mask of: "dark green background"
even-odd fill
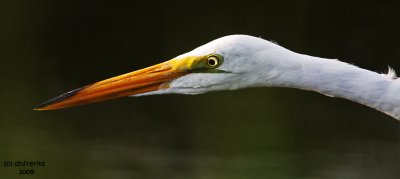
[[[5,160],[39,160],[47,162],[45,167],[34,167],[35,174],[29,178],[193,178],[198,179],[207,178],[352,178],[397,178],[400,174],[400,122],[375,110],[346,100],[326,97],[317,93],[281,88],[262,88],[215,92],[196,96],[170,95],[128,98],[73,108],[53,111],[33,111],[32,108],[45,100],[77,87],[164,61],[221,36],[232,34],[246,34],[276,41],[281,45],[297,52],[321,57],[336,58],[377,72],[387,72],[387,64],[400,70],[400,11],[395,4],[378,1],[298,1],[291,0],[269,1],[217,1],[205,0],[174,2],[144,1],[103,1],[1,0],[0,5],[0,85],[0,178],[19,178],[18,167],[6,168],[2,165]]]

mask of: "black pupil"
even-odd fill
[[[208,61],[209,65],[213,66],[217,65],[215,64],[217,63],[215,58],[210,58]]]

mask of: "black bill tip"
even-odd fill
[[[56,97],[50,99],[40,104],[40,105],[33,109],[34,110],[38,111],[41,110],[48,110],[45,108],[51,105],[65,100],[75,95],[84,88],[83,86],[83,88],[79,88],[68,92]]]

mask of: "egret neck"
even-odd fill
[[[266,86],[272,86],[296,88],[318,92],[331,97],[338,97],[350,100],[355,102],[360,103],[385,113],[397,119],[400,119],[400,82],[395,75],[394,71],[389,67],[389,74],[379,74],[375,72],[363,69],[356,66],[333,59],[320,58],[296,53],[282,48],[280,54],[276,52],[276,59],[273,64],[269,63],[267,60],[265,65],[259,65],[266,70],[273,70],[268,72],[267,78],[263,79],[259,84],[266,84]],[[266,52],[260,51],[260,57]],[[282,62],[274,63],[278,61]]]

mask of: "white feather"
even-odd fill
[[[188,53],[175,57],[178,59],[186,56],[201,55],[206,55],[212,53],[217,53],[224,56],[224,63],[218,68],[231,73],[199,73],[186,75],[173,81],[169,84],[170,88],[159,90],[141,95],[145,95],[172,93],[195,94],[218,90],[232,90],[249,87],[272,86],[297,88],[305,90],[315,91],[329,96],[333,96],[343,98],[363,104],[383,112],[397,119],[400,119],[400,82],[395,79],[396,75],[393,69],[389,67],[388,73],[383,75],[348,64],[337,60],[315,57],[296,53],[286,49],[274,43],[263,39],[245,35],[232,35],[218,39],[199,47]]]
[[[388,78],[393,79],[397,79],[397,75],[394,69],[389,66],[388,67],[388,72],[389,73],[385,74]]]

